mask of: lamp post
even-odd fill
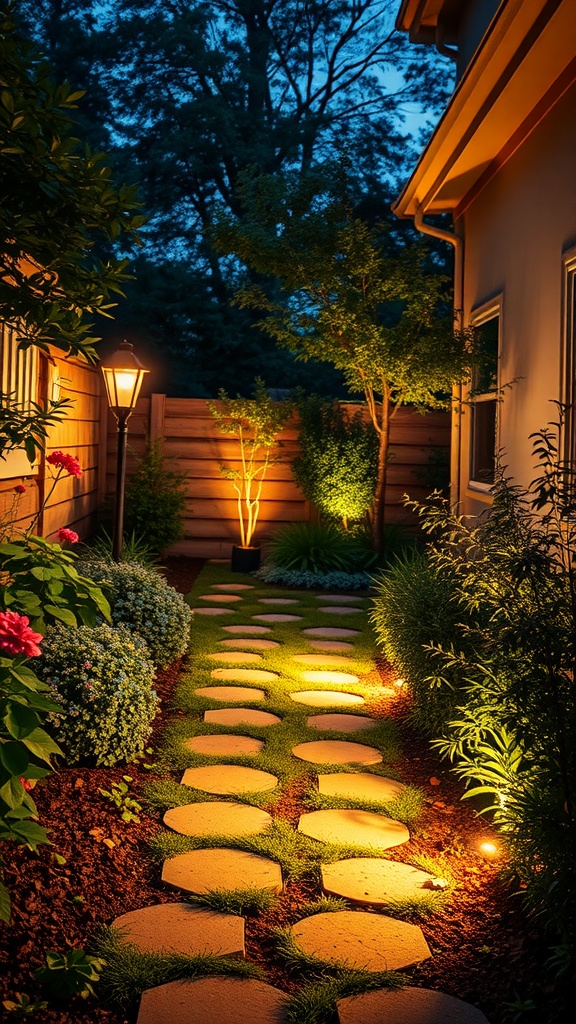
[[[127,420],[135,408],[145,373],[150,372],[143,367],[134,353],[132,344],[124,341],[114,353],[101,366],[109,405],[116,419],[118,432],[115,507],[112,554],[115,561],[120,561],[122,554],[124,510],[125,475],[127,430]]]

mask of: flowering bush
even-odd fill
[[[88,759],[99,765],[112,765],[119,761],[129,761],[140,755],[144,749],[159,702],[153,689],[154,671],[144,640],[123,628],[113,628],[105,624],[97,627],[82,626],[74,630],[58,624],[46,630],[38,673],[51,688],[53,698],[60,707],[48,716],[55,736],[62,747],[68,764]]]
[[[112,622],[116,625],[122,624],[145,639],[152,661],[159,667],[164,667],[186,652],[189,640],[189,630],[192,613],[181,595],[166,583],[164,579],[156,570],[134,563],[118,563],[97,559],[86,559],[77,564],[82,573],[101,585],[105,585],[111,608]]]
[[[74,531],[67,528],[60,528],[57,532],[57,536],[58,540],[62,543],[68,542],[72,544],[78,543],[80,539],[78,534]]]
[[[45,458],[47,463],[58,468],[58,470],[65,470],[68,475],[80,478],[82,475],[82,470],[77,459],[69,454],[62,453],[61,451],[55,451]]]
[[[42,654],[38,644],[42,639],[42,635],[35,632],[30,628],[28,618],[12,611],[0,612],[0,649],[2,653],[14,656],[22,654],[28,657],[34,657]]]

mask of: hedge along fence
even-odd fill
[[[238,444],[219,431],[204,399],[172,398],[156,394],[140,399],[129,421],[128,445],[132,452],[143,454],[147,436],[162,439],[165,455],[172,457],[171,467],[186,475],[187,502],[184,525],[185,537],[170,549],[170,554],[209,558],[229,557],[233,543],[239,543],[236,496],[231,483],[220,473],[220,464],[239,466]],[[389,467],[386,510],[389,522],[402,522],[414,528],[415,520],[401,504],[404,492],[417,499],[424,499],[433,488],[434,464],[448,458],[450,439],[450,415],[443,412],[431,412],[424,417],[408,407],[399,410],[393,421],[391,436],[392,459]],[[264,542],[280,527],[292,522],[316,519],[317,512],[305,499],[293,476],[290,463],[298,451],[296,417],[279,436],[279,461],[269,468],[264,484],[255,542]],[[112,496],[115,488],[117,437],[115,421],[109,412],[105,494]],[[345,403],[351,414],[362,408],[367,416],[366,406]],[[127,474],[134,465],[134,454],[128,454]]]

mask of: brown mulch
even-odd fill
[[[4,877],[13,897],[13,921],[10,927],[0,925],[0,1001],[21,991],[38,1000],[43,995],[31,972],[43,963],[46,949],[88,948],[95,929],[122,914],[154,903],[174,900],[174,895],[163,888],[145,849],[150,838],[162,828],[159,814],[143,812],[140,824],[126,824],[99,791],[126,774],[132,777],[131,792],[135,799],[152,774],[140,765],[110,768],[61,768],[34,790],[42,824],[49,830],[52,845],[41,847],[37,855],[6,844]],[[552,993],[541,989],[546,948],[523,915],[521,901],[513,895],[515,887],[502,880],[500,863],[487,862],[479,852],[479,844],[491,831],[462,797],[462,786],[409,726],[407,700],[400,689],[392,699],[383,697],[381,711],[395,718],[403,740],[403,755],[396,766],[399,777],[425,791],[426,809],[408,845],[408,852],[444,857],[458,886],[447,911],[421,923],[433,956],[408,971],[413,984],[444,991],[481,1007],[491,1024],[509,1024],[518,1018],[508,1004],[534,997],[539,1008],[525,1020],[548,1021],[546,1006]],[[247,958],[265,968],[269,982],[287,991],[296,991],[302,980],[289,974],[275,952],[270,928],[292,924],[298,917],[300,905],[321,895],[314,883],[310,880],[289,884],[278,908],[247,921]],[[133,1024],[137,1015],[106,1009],[91,999],[42,1010],[38,1018],[47,1024]],[[185,594],[202,567],[201,560],[170,559],[165,569],[169,582]],[[302,806],[302,780],[268,810],[296,825]],[[179,663],[158,674],[157,686],[165,709],[182,667]],[[164,710],[156,719],[151,748],[170,711]],[[390,668],[384,663],[378,667],[383,684],[391,685]]]

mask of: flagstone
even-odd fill
[[[257,653],[244,652],[240,651],[228,651],[224,652],[220,652],[212,653],[207,656],[210,660],[215,660],[222,661],[226,663],[237,663],[239,664],[253,662],[262,660],[262,656]],[[237,643],[235,640],[233,643]]]
[[[420,927],[384,915],[360,911],[340,911],[332,913],[322,913],[306,918],[291,928],[294,939],[304,952],[320,961],[345,965],[349,968],[372,971],[400,970],[430,957],[431,953]]]
[[[271,627],[254,625],[250,624],[246,625],[235,624],[233,625],[226,625],[221,628],[228,633],[237,634],[260,635],[272,632]]]
[[[270,773],[257,769],[236,765],[218,764],[186,769],[180,783],[207,792],[222,795],[233,795],[254,792],[264,792],[274,789],[278,783],[278,779]]]
[[[230,647],[241,646],[245,648],[249,648],[255,650],[266,650],[276,648],[280,646],[279,642],[271,640],[259,638],[232,638],[218,641],[220,645]]]
[[[251,682],[255,683],[276,680],[279,678],[278,673],[256,669],[234,669],[218,668],[211,671],[211,678],[223,680],[243,682]]]
[[[344,656],[340,656],[332,654],[299,654],[293,656],[292,660],[300,664],[321,666],[322,665],[335,668],[340,667],[345,667],[350,665],[350,658]]]
[[[208,977],[190,981],[177,981],[145,990],[142,995],[137,1024],[211,1024],[286,1024],[289,995],[265,983],[257,980],[222,977]]]
[[[331,627],[326,626],[322,627],[310,627],[302,630],[303,635],[329,639],[355,636],[360,634],[360,630],[344,627]],[[226,629],[230,630],[236,627],[222,627]]]
[[[355,704],[365,704],[365,699],[359,695],[345,692],[324,690],[310,690],[304,691],[291,692],[289,696],[293,701],[310,706],[320,707],[341,706],[347,706]]]
[[[146,952],[163,952],[178,953],[190,956],[210,954],[222,956],[245,956],[244,934],[244,920],[241,916],[196,908],[187,903],[167,903],[153,905],[122,915],[113,921],[111,927],[122,932],[121,941],[132,944]]]
[[[185,741],[184,747],[192,752],[208,756],[248,756],[260,753],[264,746],[264,741],[247,736],[230,734],[210,734],[193,737]]]
[[[355,800],[388,802],[397,798],[406,787],[398,781],[370,773],[336,773],[334,774],[318,775],[318,792],[324,795]]]
[[[245,701],[254,702],[259,702],[266,699],[266,695],[264,691],[260,689],[249,687],[229,686],[200,687],[194,691],[199,697],[226,702],[226,701],[239,702]]]
[[[245,804],[220,801],[201,802],[170,808],[163,816],[164,824],[179,834],[193,836],[228,836],[237,837],[262,833],[273,820],[270,815],[258,808]]]
[[[292,748],[292,754],[299,759],[319,764],[375,764],[382,761],[382,754],[376,748],[353,742],[338,740],[319,740],[302,743]]]
[[[254,589],[254,585],[252,585],[241,583],[220,583],[218,584],[211,584],[211,589],[234,592],[238,591],[238,592],[250,589]]]
[[[162,881],[169,885],[190,893],[199,894],[214,891],[231,891],[252,888],[280,893],[283,887],[281,869],[278,863],[268,858],[241,850],[221,848],[209,848],[189,851],[163,861]]]
[[[374,849],[384,850],[403,844],[410,839],[409,831],[404,824],[381,814],[357,809],[332,809],[311,812],[301,815],[297,830],[321,842],[356,845]]]
[[[301,620],[303,616],[285,613],[268,613],[264,614],[253,615],[252,617],[253,621],[262,622],[283,623],[287,622]]]
[[[384,906],[402,899],[416,900],[428,893],[435,876],[404,863],[376,858],[345,859],[332,864],[321,865],[322,886],[325,893],[350,900],[357,903]]]
[[[294,598],[278,597],[266,597],[258,599],[258,603],[268,604],[291,605],[298,604],[298,599]]]
[[[357,607],[353,607],[349,605],[334,605],[330,605],[320,606],[318,610],[323,613],[328,614],[348,615],[361,613],[364,609]]]
[[[397,990],[377,989],[363,994],[346,997],[336,1002],[339,1024],[389,1024],[488,1024],[487,1017],[476,1007],[455,997],[430,989],[415,987],[408,987]]]
[[[361,603],[364,599],[358,595],[346,594],[322,594],[316,595],[316,599],[320,601],[324,601],[336,604],[354,604]]]
[[[280,723],[281,719],[277,716],[273,714],[255,709],[241,708],[224,708],[226,709],[211,710],[204,712],[204,722],[226,726],[251,725],[266,727]]]
[[[359,681],[359,677],[355,674],[330,670],[308,670],[302,673],[302,678],[305,682],[314,683],[330,683],[336,685],[353,685]]]
[[[340,714],[337,713],[333,714],[329,714],[310,716],[307,720],[307,726],[318,731],[336,731],[350,733],[370,729],[377,725],[377,721],[367,716]],[[326,776],[331,779],[334,776]]]
[[[221,603],[233,603],[243,600],[238,594],[217,593],[219,594],[209,594],[199,595],[198,599]]]
[[[195,615],[218,616],[231,615],[236,614],[234,610],[229,608],[225,608],[207,606],[203,607],[195,607],[191,609]]]
[[[316,641],[309,641],[310,646],[316,650],[330,652],[346,651],[351,652],[354,650],[354,645],[348,642],[333,640],[318,640]]]

